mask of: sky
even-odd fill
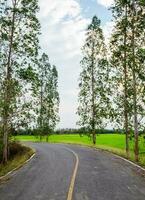
[[[78,92],[78,84],[79,74],[81,70],[80,63],[81,57],[82,59],[81,48],[84,44],[85,36],[85,31],[93,16],[96,15],[100,18],[106,41],[111,33],[113,21],[112,23],[111,11],[107,9],[110,7],[114,0],[39,0],[40,11],[38,16],[40,20],[42,33],[40,37],[40,44],[43,52],[47,53],[50,59],[50,63],[56,65],[58,71],[59,77],[59,81],[60,107],[59,116],[60,114],[60,123],[58,124],[58,128],[75,128],[78,117],[76,113],[77,109]]]

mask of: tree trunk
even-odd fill
[[[133,104],[134,110],[134,128],[135,142],[135,150],[134,148],[135,156],[135,161],[138,162],[139,160],[139,146],[138,142],[139,144],[138,137],[139,133],[138,132],[138,126],[137,111],[137,102],[136,87],[136,75],[134,69],[133,72],[133,88],[134,92],[133,101],[134,106]]]
[[[96,134],[94,129],[93,132],[93,137],[92,135],[93,139],[93,143],[95,146],[96,142]]]
[[[133,82],[133,102],[134,118],[134,128],[135,144],[134,150],[135,156],[135,161],[138,162],[139,160],[139,152],[138,135],[139,135],[138,132],[138,126],[137,109],[137,97],[136,80],[136,74],[135,69],[136,65],[135,58],[135,29],[134,25],[135,21],[135,4],[134,0],[133,1],[133,12],[132,29],[132,66]]]
[[[8,145],[9,127],[8,121],[9,119],[9,115],[11,100],[11,95],[10,97],[11,91],[11,63],[12,49],[14,33],[15,19],[15,14],[16,0],[15,0],[13,4],[13,8],[12,23],[11,31],[10,36],[10,42],[9,46],[8,59],[6,69],[7,67],[6,74],[5,84],[4,105],[5,103],[4,107],[3,122],[3,163],[6,163],[8,160]]]
[[[94,74],[94,44],[93,42],[92,53],[92,64],[91,69],[92,69],[91,73],[92,81],[91,79],[92,93],[92,135],[93,143],[95,146],[96,142],[96,138],[95,125],[95,103],[94,88],[95,81]]]
[[[129,157],[129,135],[128,120],[128,99],[127,101],[128,95],[128,90],[127,92],[128,88],[127,84],[128,78],[127,63],[127,43],[126,45],[127,39],[127,29],[126,25],[128,24],[125,24],[125,28],[124,32],[125,30],[124,37],[124,120],[125,118],[124,125],[125,129],[126,141],[126,154],[128,159]],[[125,9],[125,13],[126,23],[127,21],[127,5],[126,3]]]
[[[43,127],[43,123],[42,114],[43,100],[43,73],[42,71],[41,84],[41,90],[40,94],[41,92],[40,96],[41,94],[40,99],[40,141],[42,141],[42,134],[43,130],[42,132]]]
[[[46,137],[46,142],[48,142],[49,138],[49,134],[47,134]]]
[[[8,133],[10,132],[8,132],[7,117],[6,116],[8,115],[6,115],[3,120],[4,121],[3,124],[3,163],[7,163],[8,159]]]

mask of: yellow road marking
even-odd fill
[[[73,174],[74,175],[72,175],[70,184],[68,193],[67,200],[72,200],[74,187],[76,177],[79,163],[79,159],[77,154],[73,151],[71,149],[65,148],[68,149],[72,154],[73,152],[74,157],[75,155],[76,161],[74,169]]]

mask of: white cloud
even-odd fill
[[[80,7],[78,3],[74,0],[62,0],[64,1],[56,0],[47,0],[47,4],[46,5],[46,0],[39,0],[40,4],[40,9],[41,7],[40,14],[40,18],[42,18],[42,19],[49,16],[50,19],[48,20],[52,20],[52,23],[55,23],[61,21],[64,17],[68,16],[69,17],[75,17],[80,14]]]
[[[113,21],[108,21],[110,22],[106,22],[106,23],[103,27],[102,26],[104,35],[107,45],[108,43],[110,38],[115,24]]]
[[[84,38],[84,31],[89,21],[89,20],[82,17],[81,14],[81,10],[80,6],[77,2],[76,0],[62,0],[64,1],[56,0],[48,0],[49,4],[45,5],[46,0],[39,0],[40,2],[40,12],[39,17],[41,22],[42,28],[42,33],[41,42],[42,46],[46,49],[50,51],[50,47],[51,48],[51,52],[55,51],[55,53],[59,53],[59,58],[60,57],[67,59],[65,58],[70,58],[72,54],[72,56],[79,55],[80,53],[80,48],[83,42]],[[65,56],[60,54],[64,54],[65,52]]]
[[[114,0],[97,0],[97,3],[106,7],[110,7],[114,2]]]

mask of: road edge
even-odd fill
[[[34,153],[32,154],[30,158],[29,158],[23,163],[17,167],[10,171],[6,174],[5,175],[0,177],[0,180],[4,180],[2,179],[7,178],[7,176],[11,175],[11,174],[21,168],[26,164],[36,155],[36,152],[33,148]]]
[[[131,164],[135,167],[136,167],[145,172],[145,168],[144,168],[139,165],[135,163],[130,160],[127,159],[123,157],[113,153],[115,156],[129,163],[130,164]],[[111,152],[110,151],[110,153],[111,153]]]
[[[136,167],[143,171],[144,172],[145,172],[145,168],[134,162],[116,153],[109,150],[93,146],[91,146],[83,144],[69,143],[61,143],[57,142],[59,143],[48,143],[51,144],[61,144],[66,145],[64,144],[69,145],[73,145],[81,147],[84,147],[96,150],[104,151],[108,153],[115,155],[114,156],[119,158],[127,162],[135,167]]]

